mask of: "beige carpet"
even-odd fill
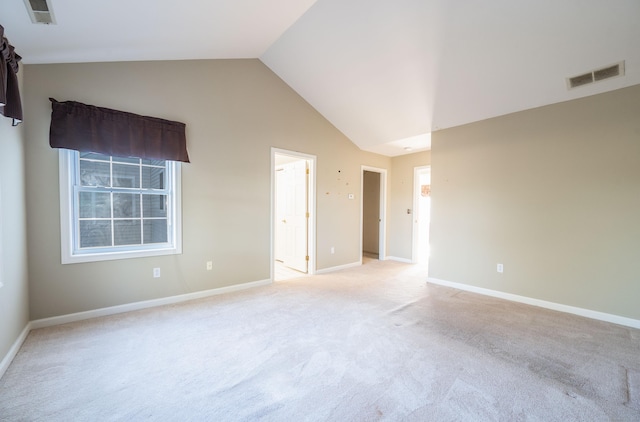
[[[253,421],[373,421],[485,421],[640,421],[640,331],[428,284],[418,267],[398,263],[372,261],[358,269],[282,282],[248,291],[33,331],[0,382],[0,421]]]

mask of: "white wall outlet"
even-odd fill
[[[330,253],[333,254],[335,253],[335,247],[332,246],[330,249]]]
[[[212,270],[213,266],[213,265],[212,261],[207,261],[206,264],[206,269],[209,270],[207,271]]]
[[[159,278],[161,276],[161,272],[160,268],[153,268],[153,277],[155,278]]]
[[[499,273],[503,273],[504,267],[503,269],[503,265],[502,263],[498,263],[497,266],[497,272]]]

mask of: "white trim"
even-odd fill
[[[386,259],[389,260],[400,262],[403,263],[412,264],[416,263],[414,261],[410,259],[392,256],[387,256]]]
[[[355,262],[351,263],[328,268],[322,269],[316,271],[316,274],[325,274],[343,270],[363,265],[361,261],[357,261],[359,262]]]
[[[70,169],[71,156],[68,150],[59,149],[59,197],[60,217],[61,251],[61,261],[63,264],[68,262],[69,258],[73,255],[72,241],[71,236],[71,228],[73,227],[72,216],[73,203],[71,199],[70,191],[72,183],[72,177]]]
[[[61,264],[69,264],[123,259],[182,254],[182,224],[181,167],[180,162],[172,162],[168,169],[171,173],[171,210],[174,216],[168,216],[168,222],[171,226],[173,245],[162,247],[137,250],[113,251],[108,251],[96,253],[74,254],[72,236],[74,223],[73,218],[73,202],[71,189],[74,183],[74,175],[72,169],[72,161],[75,151],[59,149],[59,176],[61,251]]]
[[[386,260],[386,220],[387,198],[387,170],[385,169],[362,165],[361,168],[360,191],[360,250],[360,258],[363,254],[363,218],[364,206],[363,202],[364,190],[364,172],[367,171],[378,173],[380,174],[380,209],[379,242],[379,260]]]
[[[270,221],[270,277],[273,281],[275,273],[275,183],[276,155],[284,155],[301,159],[306,160],[309,165],[308,207],[309,212],[308,231],[308,251],[309,259],[307,271],[307,275],[313,275],[317,273],[316,268],[316,228],[317,224],[316,213],[316,180],[317,156],[309,154],[272,147],[271,148],[271,155],[270,178],[271,182],[270,201],[271,216]]]
[[[201,298],[263,286],[271,284],[271,279],[251,282],[218,288],[158,299],[138,302],[60,316],[30,321],[25,327],[0,363],[0,380],[5,373],[32,329],[42,328],[104,316],[112,315],[159,306],[178,303]],[[427,282],[480,294],[554,310],[621,325],[640,329],[640,320],[585,309],[526,297],[454,282],[433,278],[428,278]],[[360,266],[360,261],[349,264],[318,270],[315,274],[324,274]]]
[[[26,324],[26,325],[5,356],[0,363],[0,380],[8,368],[20,349],[26,338],[32,328],[30,322]]]
[[[70,314],[31,321],[31,328],[34,329],[47,327],[99,317],[107,316],[116,314],[183,302],[246,289],[268,285],[273,282],[268,279],[250,282],[229,286],[179,295],[156,299],[131,303]]]
[[[589,318],[621,325],[640,329],[640,320],[620,316],[592,310],[571,306],[513,294],[460,283],[433,278],[428,278],[427,282],[480,294],[539,307]]]
[[[247,289],[272,284],[271,280],[267,279],[258,281],[250,282],[190,293],[163,298],[137,302],[70,314],[31,321],[27,324],[10,349],[0,363],[0,380],[13,360],[32,329],[42,328],[99,317],[112,315],[159,306],[178,303]]]

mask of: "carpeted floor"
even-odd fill
[[[414,265],[373,261],[355,269],[275,283],[270,286],[205,299],[32,331],[0,383],[0,421],[250,421],[374,421],[486,421],[640,421],[640,331],[425,283],[424,272]]]

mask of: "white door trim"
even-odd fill
[[[276,155],[284,155],[301,159],[307,160],[309,164],[308,205],[309,214],[308,229],[308,253],[309,257],[308,268],[308,274],[312,275],[316,273],[316,173],[317,157],[314,155],[271,147],[271,154],[270,178],[271,182],[270,207],[270,280],[274,281],[274,269],[275,257],[274,253],[275,245],[275,183]]]
[[[418,259],[417,252],[418,252],[419,232],[419,223],[418,218],[421,211],[419,208],[419,198],[421,194],[420,187],[420,173],[425,170],[430,170],[432,166],[428,165],[426,166],[422,166],[414,167],[413,196],[413,212],[412,219],[413,217],[412,236],[412,263],[417,263]]]
[[[360,194],[360,247],[359,249],[360,263],[362,263],[363,246],[363,227],[364,221],[363,217],[364,207],[363,201],[364,189],[364,172],[367,171],[378,173],[380,174],[380,212],[379,241],[379,260],[386,260],[386,219],[387,197],[387,170],[385,169],[361,165]]]

